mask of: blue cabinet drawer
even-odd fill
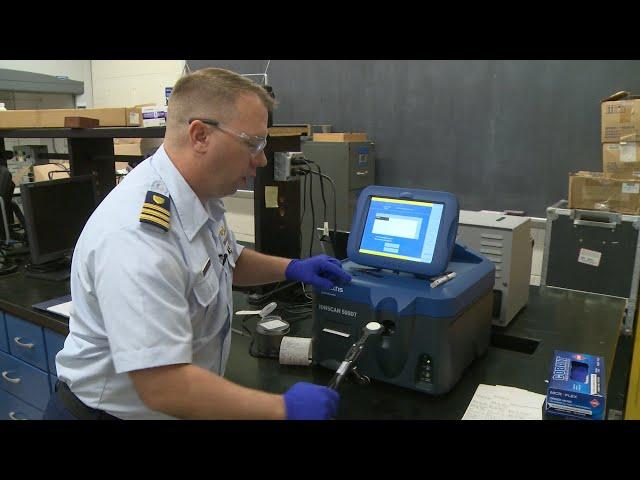
[[[8,337],[9,351],[12,355],[21,359],[43,370],[47,371],[47,363],[43,329],[39,326],[17,318],[9,314],[5,314],[6,325]]]
[[[47,354],[48,371],[53,374],[57,374],[55,363],[55,358],[57,353],[63,348],[65,339],[66,337],[58,333],[52,331],[46,328],[44,331]]]
[[[43,412],[31,406],[10,394],[0,389],[0,420],[42,420]]]
[[[31,405],[44,412],[50,396],[49,378],[47,374],[28,364],[3,352],[0,352],[0,388],[8,392]]]
[[[4,312],[0,312],[0,351],[10,352],[9,351],[5,320],[5,316]]]

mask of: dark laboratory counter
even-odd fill
[[[617,354],[625,305],[624,299],[544,287],[531,286],[529,303],[506,329],[495,327],[492,333],[492,344],[486,354],[471,365],[458,383],[449,393],[435,397],[373,380],[369,385],[358,385],[349,378],[340,386],[341,399],[338,418],[349,419],[461,419],[479,383],[507,385],[545,394],[550,363],[554,349],[601,355],[605,360],[608,389],[608,409],[612,408],[616,396],[624,399],[630,360],[626,354]],[[249,353],[250,338],[233,332],[231,352],[225,374],[226,378],[242,385],[275,393],[282,393],[296,382],[305,381],[327,385],[334,372],[317,366],[307,367],[280,365],[277,360],[251,357]],[[64,335],[68,334],[68,322],[65,318],[35,309],[30,305],[69,294],[69,281],[56,282],[27,278],[22,266],[18,272],[0,278],[0,309],[21,318]],[[312,322],[310,317],[292,324],[290,336],[310,336]],[[234,290],[234,311],[247,308],[246,294]],[[242,331],[240,316],[233,319],[233,330]],[[612,374],[621,380],[616,381],[616,392],[612,391]],[[246,321],[250,330],[255,324],[256,316]]]
[[[622,299],[546,287],[531,286],[529,303],[506,328],[493,327],[491,346],[486,354],[477,360],[466,370],[458,384],[447,394],[436,397],[373,380],[367,385],[359,385],[349,378],[340,387],[341,398],[338,419],[443,419],[458,420],[462,418],[479,384],[503,385],[516,387],[546,395],[549,367],[555,350],[561,350],[599,355],[604,358],[608,385],[608,412],[613,407],[621,410],[626,392],[626,380],[630,366],[630,338],[623,340],[627,347],[621,354],[617,354],[624,311],[626,302]],[[249,355],[250,338],[234,334],[225,377],[239,384],[275,393],[282,393],[296,382],[303,381],[327,385],[334,373],[319,366],[309,367],[280,365],[277,360],[255,358]],[[312,322],[309,318],[292,324],[289,336],[309,337],[311,333]],[[245,307],[243,295],[235,292],[235,311]],[[241,331],[241,320],[235,317],[233,327]],[[246,323],[252,331],[255,321]],[[613,372],[616,380],[611,382]]]
[[[63,335],[68,335],[68,320],[61,316],[46,313],[31,306],[44,301],[64,296],[70,294],[70,285],[69,280],[61,281],[54,281],[30,278],[26,276],[24,265],[25,258],[11,258],[21,263],[17,272],[0,277],[0,310],[54,331]]]

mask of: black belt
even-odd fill
[[[120,420],[120,419],[105,412],[104,411],[92,408],[84,404],[69,388],[65,383],[58,380],[55,386],[55,392],[65,407],[72,415],[80,420]]]

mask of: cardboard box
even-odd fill
[[[367,142],[367,133],[313,133],[313,141],[320,142]]]
[[[31,110],[14,110],[0,111],[0,129],[21,128],[64,128],[65,122],[65,117],[78,117],[76,116],[98,119],[100,127],[135,126],[142,126],[142,113],[140,108],[132,107],[134,108],[107,108],[85,109],[53,109]]]
[[[140,144],[114,144],[114,154],[118,156],[141,156],[143,155],[140,148]]]
[[[114,145],[127,144],[139,144],[141,140],[141,138],[114,138]]]
[[[153,152],[163,143],[163,139],[153,138],[136,138],[134,139],[114,139],[114,154],[117,155],[143,156]],[[116,142],[116,140],[127,140],[127,143]]]
[[[636,215],[640,214],[640,178],[619,178],[600,172],[577,172],[569,175],[569,209],[581,209],[607,211]]]
[[[308,124],[279,124],[273,126],[268,129],[268,135],[271,137],[294,136],[309,136],[311,133],[311,126]]]
[[[95,128],[99,127],[99,120],[93,118],[83,117],[65,117],[64,127],[67,128]]]
[[[166,122],[167,106],[150,105],[152,106],[140,106],[143,120],[143,127],[160,126],[165,126]]]
[[[550,414],[583,419],[604,420],[605,416],[606,395],[605,370],[604,359],[598,356],[560,351],[554,351],[554,356],[551,366],[545,404],[545,413]]]
[[[640,96],[633,96],[626,92],[620,92],[602,101],[601,106],[601,143],[611,143],[623,141],[640,141]]]
[[[621,178],[640,177],[640,142],[622,142],[618,143],[607,143],[603,144],[603,169],[604,173]]]
[[[43,181],[54,180],[64,178],[69,178],[69,173],[65,172],[63,168],[58,165],[52,164],[46,164],[42,165],[37,165],[33,166],[34,182]],[[64,166],[68,171],[69,168],[69,161],[58,161],[54,161],[59,164]],[[51,172],[51,175],[48,174]]]

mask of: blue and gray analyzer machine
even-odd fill
[[[348,258],[342,262],[343,269],[352,276],[352,283],[338,285],[328,290],[314,288],[312,357],[314,363],[332,370],[338,369],[349,348],[362,334],[363,328],[368,322],[375,321],[383,325],[383,332],[368,339],[356,366],[360,373],[372,379],[435,395],[446,393],[452,389],[475,358],[484,354],[489,346],[492,316],[492,293],[495,275],[494,264],[476,252],[455,243],[458,221],[459,207],[456,197],[450,193],[376,186],[364,188],[359,197],[348,242]],[[433,282],[447,275],[446,281]]]

